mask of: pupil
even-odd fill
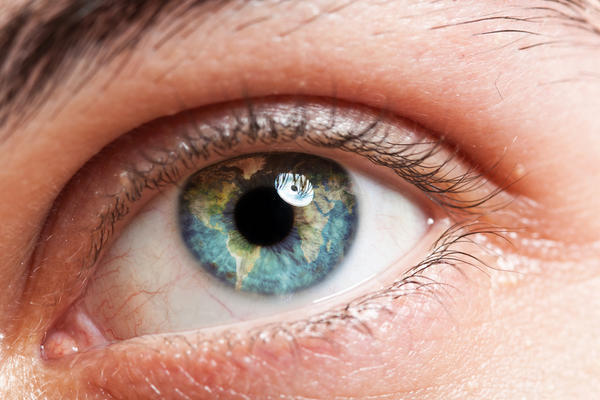
[[[239,200],[234,209],[234,219],[236,226],[239,231],[250,243],[261,246],[266,246],[273,245],[280,242],[288,236],[292,229],[294,222],[294,212],[293,207],[282,199],[278,194],[276,188],[266,187],[259,187],[245,193]]]

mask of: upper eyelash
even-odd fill
[[[311,119],[312,104],[294,99],[294,114],[289,117],[287,126],[274,119],[265,108],[258,110],[251,100],[245,100],[245,115],[231,114],[237,123],[229,128],[212,125],[190,118],[179,133],[185,140],[175,149],[154,149],[155,155],[140,153],[151,165],[149,169],[141,170],[131,167],[127,171],[128,184],[121,191],[111,196],[111,202],[100,215],[98,223],[93,230],[91,245],[86,266],[94,264],[114,231],[115,224],[129,213],[130,205],[139,199],[146,189],[154,190],[178,183],[184,173],[200,159],[206,160],[213,154],[222,156],[244,140],[251,144],[286,143],[301,140],[308,144],[355,153],[378,165],[389,168],[402,178],[417,187],[451,214],[458,211],[472,213],[478,213],[484,204],[504,190],[502,186],[479,198],[469,199],[457,195],[473,192],[488,181],[482,174],[470,169],[456,176],[449,175],[445,169],[457,156],[457,152],[451,153],[443,162],[427,163],[443,149],[444,140],[403,143],[391,142],[383,120],[386,116],[382,114],[372,114],[372,119],[350,130],[339,131],[336,123],[337,103],[331,104],[329,120],[325,122]],[[290,101],[284,97],[281,102]]]

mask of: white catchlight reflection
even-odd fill
[[[287,173],[282,173],[277,176],[274,183],[275,188],[280,197],[289,204],[293,206],[300,207],[308,206],[313,201],[314,195],[313,187],[309,179],[305,176],[301,174]]]

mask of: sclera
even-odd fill
[[[429,216],[410,194],[376,181],[372,178],[349,169],[359,204],[359,223],[354,243],[344,260],[322,283],[303,291],[281,296],[266,296],[245,292],[237,292],[198,267],[181,240],[176,219],[179,192],[174,188],[155,197],[125,230],[106,256],[106,262],[90,287],[84,300],[86,309],[104,329],[109,339],[125,339],[141,335],[183,331],[247,321],[307,307],[317,308],[317,304],[345,294],[370,280],[377,286],[377,277],[399,261],[416,246],[427,231]]]

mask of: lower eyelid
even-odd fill
[[[352,309],[342,309],[317,316],[305,321],[262,327],[247,334],[237,329],[229,331],[218,330],[213,333],[207,331],[169,335],[151,335],[114,344],[108,348],[92,350],[71,360],[58,361],[54,366],[59,369],[66,363],[77,372],[77,382],[85,382],[95,388],[103,388],[124,398],[152,396],[159,392],[164,397],[174,396],[176,387],[188,396],[206,396],[225,389],[242,393],[284,393],[289,390],[291,396],[302,392],[308,397],[317,397],[316,393],[305,392],[304,382],[329,382],[333,387],[335,380],[342,379],[347,388],[355,387],[348,393],[359,393],[364,381],[349,379],[355,371],[370,367],[379,375],[384,376],[387,358],[381,356],[392,348],[396,349],[394,362],[395,368],[407,371],[404,381],[392,383],[379,379],[379,390],[386,390],[385,386],[390,385],[390,390],[398,390],[398,386],[411,387],[412,374],[419,374],[413,366],[425,364],[431,353],[417,349],[429,337],[415,334],[419,332],[439,332],[439,328],[449,322],[442,314],[441,304],[435,312],[425,296],[406,296],[394,302],[394,308],[383,311],[373,303]],[[108,371],[127,371],[127,374],[112,374]],[[300,371],[303,375],[302,379],[297,379]]]
[[[415,389],[415,381],[421,380],[452,363],[455,354],[446,343],[457,326],[471,320],[476,312],[471,302],[478,297],[472,291],[474,281],[484,275],[477,272],[466,278],[463,272],[451,268],[437,270],[433,275],[442,282],[452,282],[451,286],[419,287],[415,285],[394,292],[391,287],[356,300],[347,306],[298,321],[268,324],[257,327],[219,328],[165,335],[153,335],[127,340],[61,360],[52,361],[54,369],[68,368],[75,372],[76,384],[111,393],[118,398],[152,397],[158,395],[169,398],[178,395],[177,390],[193,398],[212,398],[216,392],[224,396],[238,394],[252,397],[252,393],[329,398],[346,393],[356,395],[364,392],[365,388],[381,393],[409,392]],[[390,368],[403,372],[400,377],[389,373]],[[475,249],[461,245],[454,250]],[[319,382],[314,386],[307,386],[305,382]],[[115,375],[112,371],[127,371]],[[368,383],[377,382],[376,388]],[[440,353],[442,347],[448,353]]]

